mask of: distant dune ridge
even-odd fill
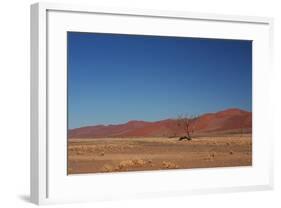
[[[169,119],[152,122],[140,121],[130,121],[124,124],[112,125],[102,125],[90,126],[73,129],[68,129],[68,138],[97,138],[116,137],[120,138],[124,137],[175,137],[179,136],[184,135],[184,130],[178,126],[178,123],[176,119]],[[201,115],[196,122],[194,136],[197,136],[211,134],[238,133],[250,133],[252,130],[252,112],[250,112],[235,108],[229,109],[214,113],[209,113]]]

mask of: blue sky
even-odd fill
[[[175,117],[180,114],[201,114],[209,112],[214,112],[229,108],[240,108],[251,112],[252,100],[252,42],[245,40],[230,40],[148,36],[68,32],[68,122],[69,128],[73,128],[91,125],[124,123],[130,120],[138,120],[153,121]]]

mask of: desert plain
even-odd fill
[[[150,137],[140,138],[136,137],[120,138],[70,138],[68,141],[68,174],[96,173],[111,172],[138,171],[178,169],[203,168],[221,167],[252,166],[252,136],[249,132],[248,134],[231,134],[208,136],[201,136],[193,138],[191,141],[185,140],[179,141],[178,137],[171,138],[165,137]]]

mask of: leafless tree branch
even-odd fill
[[[177,118],[177,123],[180,128],[183,128],[186,135],[185,136],[180,138],[179,140],[188,139],[186,140],[191,140],[194,133],[196,124],[198,119],[198,116],[192,115],[190,116],[187,114],[183,115],[179,115]]]

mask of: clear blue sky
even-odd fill
[[[138,120],[153,121],[175,117],[180,114],[186,113],[191,114],[202,114],[208,112],[214,112],[229,108],[239,108],[251,111],[252,101],[252,42],[244,40],[227,40],[169,37],[106,34],[68,32],[68,122],[69,128],[73,128],[91,125],[124,123],[130,120]]]

